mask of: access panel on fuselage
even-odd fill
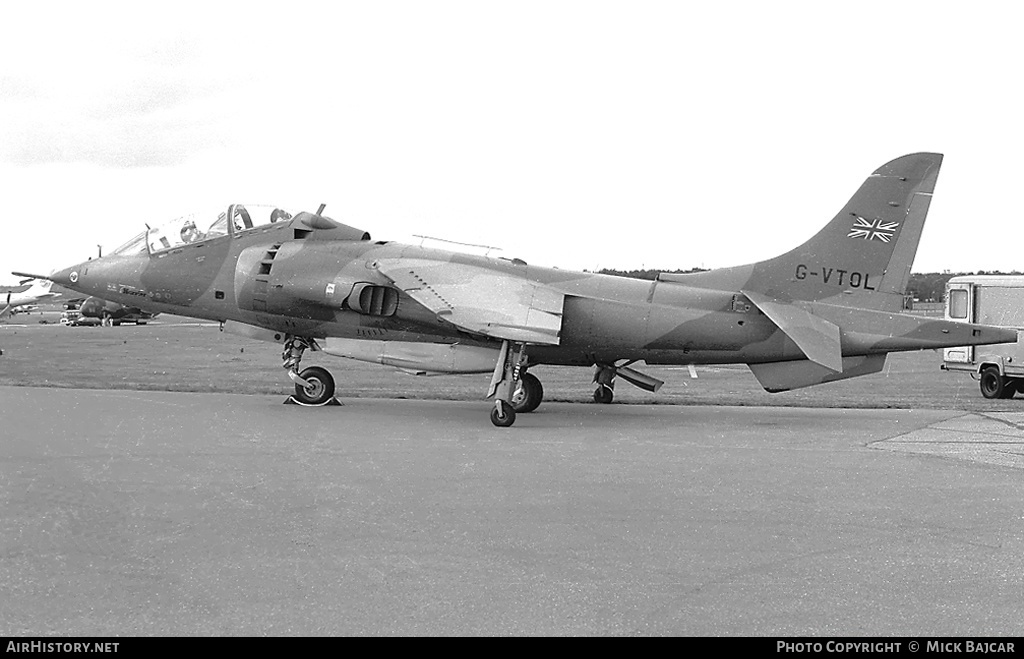
[[[230,237],[216,239],[177,248],[151,256],[140,278],[143,288],[152,295],[152,299],[158,302],[182,306],[187,306],[196,300],[212,287],[229,253],[231,242]]]

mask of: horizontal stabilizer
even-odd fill
[[[761,294],[744,290],[742,293],[789,337],[804,353],[808,359],[834,372],[843,371],[843,360],[841,350],[839,326],[795,306],[778,301]]]
[[[876,373],[884,368],[887,354],[847,357],[842,359],[842,371],[838,372],[808,360],[766,363],[748,364],[751,370],[763,388],[770,393],[774,393]]]
[[[664,385],[664,381],[658,379],[628,367],[623,366],[615,369],[617,376],[623,379],[637,387],[650,392],[655,393]]]

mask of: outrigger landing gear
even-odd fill
[[[595,373],[593,382],[598,385],[594,392],[593,398],[596,403],[603,404],[609,404],[613,401],[614,395],[614,380],[617,373],[615,368],[600,364],[595,365]]]
[[[282,355],[284,362],[283,367],[288,369],[288,376],[295,384],[295,393],[287,398],[285,403],[309,406],[342,405],[334,396],[335,388],[335,382],[329,371],[321,367],[309,367],[299,373],[298,368],[303,352],[308,348],[319,350],[315,340],[299,337],[289,336],[284,345],[284,351]]]
[[[495,398],[495,406],[490,415],[491,420],[494,425],[500,427],[508,427],[514,424],[517,410],[513,402],[513,397],[518,387],[521,376],[525,374],[526,358],[524,343],[515,343],[505,340],[502,345],[487,396]]]

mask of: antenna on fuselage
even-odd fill
[[[316,215],[322,215],[322,214],[325,209],[326,205],[325,203],[321,203],[317,211]]]

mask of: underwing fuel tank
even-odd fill
[[[500,351],[496,348],[469,345],[391,341],[379,341],[328,337],[323,343],[323,351],[329,354],[361,361],[396,367],[419,375],[488,373],[493,372]]]

